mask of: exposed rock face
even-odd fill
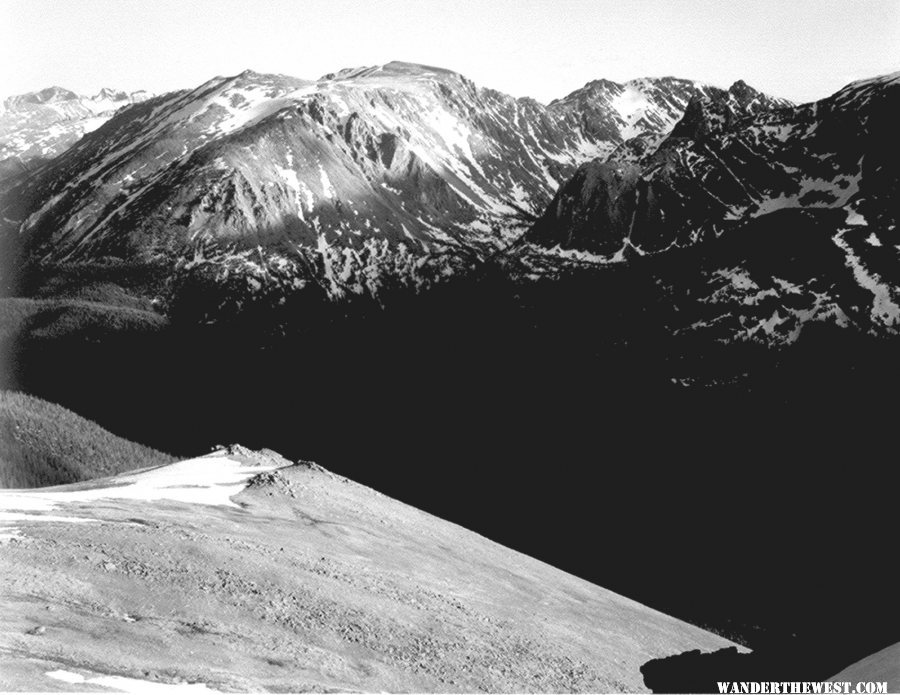
[[[727,90],[709,88],[704,94],[693,97],[687,106],[681,119],[671,131],[671,137],[684,137],[696,140],[715,134],[723,133],[740,119],[767,111],[793,106],[787,101],[772,98],[755,90],[742,81],[737,81]]]
[[[63,152],[87,133],[93,131],[110,118],[119,108],[148,99],[150,94],[142,91],[130,93],[105,88],[92,97],[82,96],[61,87],[51,87],[38,91],[10,97],[4,101],[0,110],[0,178],[32,169],[37,165]]]
[[[680,121],[691,103],[719,101],[726,97],[744,112],[749,112],[781,106],[789,106],[790,102],[763,94],[740,81],[734,84],[727,92],[719,88],[689,80],[671,77],[634,79],[624,83],[601,80],[591,82],[563,99],[551,102],[550,109],[579,114],[586,130],[619,144],[642,135],[665,135]]]
[[[607,261],[672,251],[708,240],[713,244],[703,252],[705,268],[711,273],[709,295],[722,296],[715,278],[746,276],[737,268],[753,269],[754,281],[733,281],[738,294],[751,290],[777,296],[809,294],[811,304],[802,311],[802,321],[825,317],[841,326],[857,323],[864,331],[895,331],[900,324],[896,244],[898,168],[883,146],[893,137],[892,117],[900,105],[900,78],[897,74],[852,84],[828,99],[798,107],[773,106],[741,83],[693,100],[671,134],[655,149],[644,141],[621,147],[605,162],[586,163],[563,188],[526,237],[540,246],[597,254]],[[792,268],[781,268],[795,276],[779,290],[779,278],[770,275],[771,263],[755,252],[744,258],[734,256],[734,240],[726,246],[716,239],[724,234],[759,233],[768,227],[787,235],[790,224],[819,230],[809,236],[810,256]],[[767,302],[768,312],[762,319],[770,339],[797,309]],[[839,303],[833,288],[846,280],[869,297],[860,313],[857,304]],[[746,295],[736,311],[743,317],[758,302]],[[778,340],[794,340],[799,333],[795,327],[785,328]],[[728,258],[731,265],[716,267],[717,248]],[[782,212],[804,213],[803,218],[774,214]],[[811,252],[822,243],[833,252]],[[777,233],[766,238],[781,245]],[[840,263],[828,261],[835,253]],[[861,322],[847,319],[855,313]],[[794,238],[783,243],[794,247]]]
[[[891,223],[894,214],[887,200],[896,185],[896,167],[888,165],[882,152],[884,139],[890,135],[888,121],[900,95],[900,80],[896,75],[854,84],[823,101],[801,106],[758,110],[761,102],[736,85],[728,92],[692,101],[682,120],[656,151],[646,150],[639,158],[640,176],[632,177],[630,189],[617,194],[630,196],[636,213],[627,235],[614,214],[608,223],[597,223],[592,239],[584,239],[581,248],[620,248],[625,238],[646,252],[659,251],[673,244],[683,245],[737,221],[757,217],[782,208],[851,208],[866,218]],[[552,242],[556,231],[565,239],[569,222],[581,219],[590,211],[582,209],[600,198],[593,192],[580,189],[613,180],[623,164],[614,153],[607,162],[592,162],[562,188],[542,219],[536,223],[531,238]],[[586,173],[590,169],[608,169],[610,174]]]
[[[638,201],[634,194],[642,168],[633,164],[614,164],[595,161],[580,168],[558,195],[539,222],[528,235],[535,242],[602,253],[613,254],[622,246],[622,241],[629,236]],[[596,230],[601,227],[609,230],[607,235],[599,236]]]
[[[23,229],[46,244],[54,258],[83,258],[110,253],[137,253],[147,255],[201,241],[227,243],[316,247],[320,243],[360,248],[367,238],[424,247],[431,243],[492,236],[488,219],[539,210],[577,163],[603,152],[604,142],[588,140],[570,119],[556,117],[537,103],[478,88],[457,73],[396,63],[381,67],[344,71],[315,82],[247,72],[232,78],[217,78],[192,91],[167,95],[128,111],[80,144],[40,176],[14,192],[21,200]]]
[[[53,263],[107,258],[167,259],[225,277],[240,272],[259,283],[273,274],[307,282],[310,268],[332,296],[376,291],[387,266],[397,266],[396,275],[417,286],[450,273],[471,254],[493,253],[519,235],[523,222],[544,209],[560,184],[582,163],[606,155],[635,132],[659,138],[675,123],[691,97],[711,90],[683,79],[639,80],[624,85],[596,82],[546,107],[531,99],[517,99],[476,86],[458,73],[426,66],[394,62],[383,66],[340,71],[314,82],[250,72],[212,80],[194,90],[165,95],[127,109],[32,177],[19,177],[6,187],[5,226],[23,236],[30,255]]]

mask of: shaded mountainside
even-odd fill
[[[757,98],[743,84],[693,100],[669,136],[656,149],[642,141],[603,162],[595,161],[581,167],[526,236],[527,240],[562,255],[603,263],[671,253],[675,249],[708,243],[707,284],[691,302],[709,305],[726,300],[740,325],[720,338],[740,338],[762,321],[769,324],[760,336],[777,331],[776,342],[796,339],[798,325],[811,320],[833,320],[837,325],[858,324],[865,331],[894,333],[900,324],[900,294],[897,287],[897,201],[899,168],[884,144],[893,139],[894,117],[900,109],[900,79],[897,74],[851,84],[828,99],[801,106],[759,110]],[[737,257],[729,250],[741,241],[720,242],[729,237],[762,233],[770,240],[769,258],[757,253],[754,260]],[[698,315],[679,329],[721,324],[718,308],[709,316]],[[831,290],[848,282],[856,286],[853,301],[844,302]],[[782,262],[786,248],[800,262],[789,268]],[[784,221],[798,220],[798,231]],[[723,254],[715,268],[717,249]],[[684,272],[684,283],[695,279]]]
[[[94,423],[62,407],[22,393],[0,391],[0,488],[28,488],[77,482],[120,473],[133,469],[166,464],[173,461],[172,457],[117,437]]]
[[[900,292],[896,279],[900,273],[900,260],[891,230],[874,231],[869,225],[846,225],[846,210],[788,208],[734,222],[720,237],[642,257],[632,252],[619,253],[613,261],[592,253],[521,245],[507,258],[508,271],[517,276],[558,278],[568,273],[607,273],[614,277],[630,273],[642,278],[652,278],[655,301],[662,312],[659,319],[669,341],[694,345],[697,354],[705,354],[716,345],[741,344],[780,349],[789,347],[814,326],[831,326],[848,333],[889,338],[895,336],[900,322]],[[686,354],[687,350],[677,349],[669,358]],[[612,182],[596,190],[614,191]],[[690,379],[690,370],[680,375]]]
[[[43,162],[63,152],[83,136],[99,127],[119,109],[151,97],[148,93],[142,91],[130,93],[105,88],[90,98],[60,87],[51,87],[39,91],[10,97],[4,101],[0,110],[0,178],[34,169]]]
[[[883,143],[890,137],[900,86],[896,75],[853,84],[822,102],[755,112],[746,110],[731,92],[712,99],[694,99],[682,119],[658,149],[646,153],[638,162],[621,162],[614,154],[608,161],[587,163],[561,190],[529,235],[540,243],[612,255],[627,245],[639,253],[659,252],[675,244],[683,246],[722,231],[728,224],[785,208],[842,208],[849,205],[872,224],[892,225],[895,212],[889,203],[896,184],[896,168],[884,153]]]
[[[0,629],[0,687],[4,690],[64,690],[120,684],[191,682],[226,691],[250,692],[643,692],[640,666],[648,660],[688,650],[726,647],[729,642],[308,463],[291,464],[275,454],[261,455],[233,446],[203,457],[83,486],[67,486],[46,491],[0,492],[2,558],[9,565],[0,575],[4,620]]]
[[[157,330],[121,311],[122,325],[114,334],[72,329],[81,313],[55,314],[49,305],[13,341],[16,387],[71,409],[130,439],[185,456],[229,438],[274,447],[292,457],[309,456],[340,473],[632,598],[756,647],[774,636],[789,640],[794,651],[825,633],[838,649],[879,648],[871,640],[898,639],[895,622],[882,618],[896,594],[890,574],[825,572],[812,587],[805,572],[748,572],[747,566],[816,567],[839,543],[874,558],[892,543],[892,486],[880,485],[893,430],[891,404],[900,385],[894,342],[824,323],[803,332],[789,350],[773,350],[754,341],[721,343],[670,331],[680,315],[659,285],[678,277],[678,264],[662,265],[672,252],[637,264],[620,264],[553,279],[516,282],[503,267],[487,267],[480,276],[454,279],[424,294],[401,294],[384,308],[358,302],[289,304],[266,311],[246,311],[206,327],[174,321]],[[703,245],[680,250],[685,268],[704,268]],[[736,255],[766,259],[767,244],[733,248]],[[800,241],[783,260],[788,273],[796,262]],[[847,661],[831,663],[826,676],[838,671]],[[761,516],[761,503],[775,511]]]
[[[517,99],[475,85],[461,75],[443,69],[400,62],[381,66],[340,71],[314,82],[249,72],[228,78],[216,78],[193,90],[166,95],[128,108],[35,175],[18,178],[3,191],[3,216],[7,235],[19,233],[27,259],[48,262],[88,261],[108,257],[145,260],[163,259],[185,271],[222,280],[239,275],[246,279],[248,294],[261,284],[280,284],[285,294],[301,289],[312,279],[331,296],[377,292],[394,279],[416,288],[430,284],[505,246],[542,210],[579,163],[606,156],[629,135],[645,131],[658,138],[674,125],[692,94],[707,94],[710,89],[685,80],[645,80],[600,90],[591,85],[547,107],[531,99]]]

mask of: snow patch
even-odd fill
[[[531,199],[519,182],[514,182],[510,190],[511,195],[516,204],[526,210],[531,210],[532,206]]]
[[[271,98],[271,85],[261,85],[254,87],[243,88],[235,87],[224,90],[214,98],[208,101],[205,108],[197,113],[205,113],[213,105],[223,109],[227,115],[210,129],[210,133],[226,134],[251,125],[291,105],[300,99],[316,91],[315,85],[311,84],[284,94],[278,98]],[[188,120],[194,120],[194,115]]]
[[[847,230],[841,230],[833,238],[834,243],[845,252],[845,263],[851,270],[857,282],[873,294],[874,298],[870,314],[873,321],[889,328],[896,327],[900,322],[900,305],[893,298],[894,288],[883,280],[880,276],[866,267],[859,255],[857,255],[850,245],[844,238]]]
[[[868,224],[866,219],[860,213],[848,206],[847,208],[847,215],[846,224],[853,226],[863,226]]]
[[[335,190],[329,178],[327,173],[322,165],[319,166],[320,174],[320,179],[324,197],[328,199],[332,199],[336,197]]]
[[[19,513],[24,512],[44,513],[65,504],[88,504],[104,499],[150,501],[164,500],[183,503],[239,508],[230,498],[243,490],[250,478],[260,473],[276,469],[280,466],[251,466],[220,453],[214,453],[207,456],[191,459],[160,467],[126,474],[84,485],[71,485],[53,489],[13,490],[0,491],[0,520],[57,521],[82,521],[75,518]]]
[[[102,675],[87,677],[77,673],[63,670],[55,670],[44,674],[49,678],[71,684],[95,685],[104,688],[110,688],[123,693],[168,695],[170,693],[216,693],[221,692],[210,688],[204,683],[182,683],[174,684],[153,682],[119,676],[106,676]]]
[[[857,172],[850,175],[837,176],[834,180],[814,179],[804,176],[800,181],[800,190],[793,194],[781,193],[779,196],[760,201],[757,210],[750,215],[756,217],[782,209],[810,207],[817,208],[841,208],[848,206],[849,200],[858,193],[862,169],[862,158],[860,158]],[[848,208],[848,224],[866,224],[865,218]]]

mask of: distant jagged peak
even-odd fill
[[[69,100],[78,98],[78,95],[73,91],[57,86],[52,86],[29,94],[23,95],[26,100],[35,103],[46,103]]]
[[[566,96],[551,102],[551,106],[577,102],[604,97],[611,99],[627,91],[639,92],[650,95],[655,92],[670,93],[682,97],[686,103],[690,98],[731,94],[733,98],[744,103],[749,103],[756,99],[771,105],[793,105],[789,101],[769,95],[749,85],[742,79],[736,80],[727,90],[702,81],[672,76],[660,77],[639,77],[620,82],[603,78],[591,81]]]
[[[92,111],[96,111],[99,105],[113,106],[145,100],[154,95],[142,89],[132,93],[107,87],[101,88],[95,95],[88,97],[59,86],[52,86],[37,91],[11,96],[3,102],[5,111],[14,111],[29,110],[39,107],[61,105],[76,107],[80,104],[88,106]]]
[[[10,97],[3,102],[0,111],[0,160],[10,161],[13,156],[23,163],[33,159],[48,159],[60,154],[85,134],[94,130],[120,110],[132,104],[150,99],[153,95],[146,91],[131,92],[105,87],[92,96],[81,95],[56,85],[41,90]],[[3,179],[10,170],[8,166],[0,175]]]
[[[107,87],[102,87],[99,92],[91,98],[97,101],[101,100],[120,101],[127,101],[130,95],[127,92]]]
[[[728,88],[727,93],[732,98],[746,110],[752,112],[760,110],[793,106],[793,102],[783,98],[774,96],[759,90],[749,85],[742,79],[738,79]]]
[[[644,84],[657,86],[662,85],[704,85],[704,82],[697,80],[669,75],[664,76],[651,76],[635,78],[627,80],[624,84]]]
[[[645,133],[666,134],[679,121],[692,97],[703,94],[710,89],[708,85],[687,79],[670,76],[636,78],[621,83],[606,79],[595,80],[565,97],[551,102],[547,108],[554,113],[581,119],[592,135],[618,144]]]
[[[647,92],[660,91],[680,92],[686,90],[701,90],[709,88],[709,84],[701,81],[692,79],[672,76],[661,76],[657,77],[652,76],[648,77],[641,77],[630,79],[622,83],[622,87],[636,89]]]
[[[573,91],[563,97],[552,100],[549,105],[551,107],[561,104],[576,101],[585,97],[584,95],[611,92],[618,92],[622,90],[623,84],[603,78],[587,82],[584,86]]]
[[[793,106],[793,102],[780,98],[771,96],[752,87],[742,80],[737,80],[727,89],[710,86],[690,98],[682,117],[672,130],[671,137],[683,137],[695,140],[725,130],[740,118],[754,115],[764,111],[769,111]]]
[[[737,97],[744,95],[756,95],[761,93],[749,85],[742,79],[738,79],[729,87],[728,91]]]
[[[605,95],[611,98],[620,94],[629,88],[640,91],[651,91],[659,89],[671,89],[702,88],[708,86],[703,83],[690,79],[671,76],[661,77],[639,77],[620,82],[604,78],[589,81],[582,87],[573,91],[564,97],[551,101],[551,106],[564,103],[581,101],[587,98],[595,98],[600,95]]]
[[[26,108],[32,105],[41,105],[61,102],[79,100],[79,95],[72,91],[58,86],[51,86],[41,90],[12,96],[6,99],[4,103],[7,109],[11,110],[24,107]]]

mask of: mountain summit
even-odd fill
[[[10,97],[4,100],[0,118],[0,178],[32,168],[45,160],[59,155],[80,139],[83,135],[94,130],[107,120],[120,108],[149,98],[149,93],[141,91],[132,94],[103,87],[93,98],[79,95],[70,90],[55,86],[38,91]]]
[[[606,156],[632,134],[663,137],[693,95],[708,93],[711,88],[672,78],[638,80],[622,85],[601,81],[548,106],[477,86],[458,72],[410,63],[392,62],[385,65],[341,70],[315,81],[246,71],[231,77],[217,77],[192,90],[168,94],[127,108],[33,176],[7,186],[6,224],[18,230],[33,255],[51,261],[112,257],[144,260],[164,258],[271,277],[267,269],[278,267],[294,278],[315,266],[331,294],[376,292],[386,266],[417,269],[416,274],[449,274],[460,255],[493,253],[517,237],[525,223],[542,212],[558,188],[583,163]]]
[[[894,117],[900,104],[900,78],[897,74],[851,84],[825,100],[798,106],[775,104],[742,83],[692,98],[681,120],[658,146],[622,148],[605,160],[582,165],[525,237],[539,245],[562,252],[587,252],[607,261],[657,255],[655,269],[669,266],[663,257],[680,251],[659,285],[686,292],[672,327],[683,332],[707,331],[723,342],[738,339],[782,344],[796,341],[806,323],[825,322],[878,335],[900,331],[900,292],[891,280],[897,273],[897,199],[900,170],[885,144],[893,139]]]

